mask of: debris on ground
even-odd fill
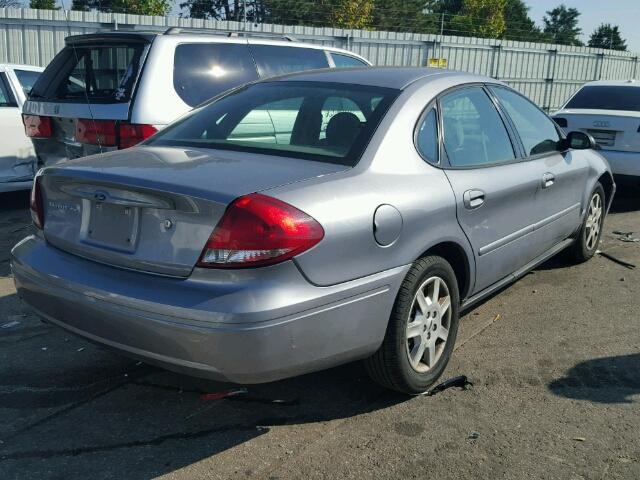
[[[456,387],[467,390],[469,386],[473,386],[473,383],[469,381],[466,375],[460,375],[446,380],[431,389],[426,391],[421,395],[428,396],[432,396],[439,392],[440,392],[449,388]]]
[[[630,231],[629,232],[617,231],[616,231],[611,232],[615,235],[617,239],[624,242],[628,242],[635,243],[640,242],[640,238],[634,237],[632,237],[632,236],[634,232]]]
[[[85,350],[85,347],[81,347],[76,350],[77,352],[81,352]]]
[[[597,250],[596,253],[597,253],[601,256],[629,269],[635,269],[636,265],[626,261],[619,259],[616,257],[608,253]]]
[[[47,351],[48,348],[46,347],[42,347],[41,350],[43,351]]]
[[[200,400],[204,402],[242,395],[247,394],[248,390],[245,388],[237,388],[239,389],[227,390],[203,394],[200,396]]]
[[[582,442],[583,442],[587,439],[584,437],[574,437],[573,440],[575,441]]]
[[[480,437],[480,433],[476,431],[471,431],[468,437],[468,439],[475,440],[479,438]]]

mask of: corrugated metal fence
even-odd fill
[[[546,109],[556,109],[585,81],[601,79],[634,79],[638,72],[638,56],[634,53],[528,42],[420,34],[274,25],[216,21],[90,12],[13,9],[0,9],[0,62],[46,65],[63,46],[65,36],[110,29],[127,30],[151,30],[162,31],[170,27],[205,29],[221,32],[246,30],[267,35],[289,35],[303,41],[345,48],[364,56],[377,65],[394,66],[422,66],[434,64],[499,78],[521,91]]]

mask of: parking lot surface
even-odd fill
[[[601,250],[639,267],[632,270],[599,255],[585,264],[573,265],[558,256],[464,315],[456,351],[444,378],[465,373],[474,384],[469,390],[449,389],[431,397],[404,397],[384,390],[369,381],[358,363],[267,385],[247,386],[247,394],[204,402],[201,395],[237,387],[177,375],[122,357],[39,321],[17,298],[7,261],[11,246],[31,231],[26,194],[4,195],[0,214],[0,479],[60,478],[194,479],[205,478],[293,478],[620,479],[640,479],[640,243],[622,242],[613,231],[632,232],[640,238],[640,200],[622,192],[606,222]]]

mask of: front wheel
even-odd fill
[[[403,393],[412,394],[422,393],[440,377],[446,366],[453,350],[458,329],[459,297],[457,281],[453,270],[447,261],[437,256],[427,256],[415,262],[403,282],[395,302],[383,343],[378,351],[364,363],[370,376],[383,386]]]
[[[586,215],[575,243],[572,246],[570,252],[573,258],[578,262],[583,262],[589,260],[595,253],[601,237],[603,224],[605,216],[605,197],[602,185],[598,182],[595,186],[589,198]]]

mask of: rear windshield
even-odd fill
[[[585,86],[574,95],[567,104],[565,108],[572,109],[597,109],[612,110],[635,111],[640,111],[640,88],[635,86]]]
[[[147,144],[165,146],[199,147],[253,152],[350,165],[355,165],[384,114],[399,92],[393,89],[315,82],[268,82],[249,85],[195,110],[191,114],[155,135]]]
[[[33,87],[30,98],[34,99],[41,98],[62,101],[89,101],[97,103],[121,103],[130,101],[140,68],[142,56],[145,48],[145,44],[119,44],[115,45],[70,45],[65,47],[48,66],[43,74]]]
[[[36,71],[25,70],[15,69],[14,72],[25,94],[25,95],[29,95],[33,87],[40,75],[40,72]]]

